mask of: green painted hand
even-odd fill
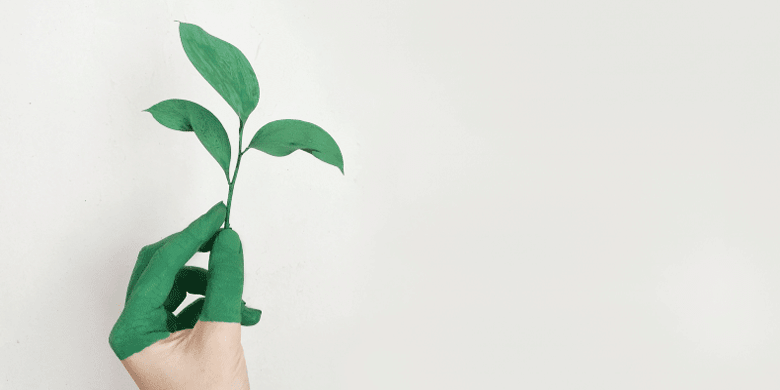
[[[249,326],[258,323],[261,312],[246,306],[242,299],[243,287],[243,250],[238,234],[230,229],[219,229],[226,215],[226,207],[221,201],[182,231],[143,248],[140,252],[129,283],[124,309],[109,335],[109,344],[140,388],[193,389],[218,388],[249,388],[243,351],[240,337],[241,325]],[[198,250],[210,252],[208,270],[184,265]],[[206,295],[188,306],[177,315],[173,314],[188,293]]]

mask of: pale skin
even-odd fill
[[[225,389],[241,390],[250,388],[244,352],[241,342],[241,325],[237,323],[211,322],[198,321],[193,329],[185,329],[171,334],[168,338],[159,341],[122,361],[124,366],[140,389],[202,390]]]

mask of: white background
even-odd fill
[[[337,140],[344,155],[346,176],[302,151],[280,159],[255,151],[244,157],[234,199],[232,225],[242,238],[246,257],[245,301],[264,311],[260,324],[242,331],[251,384],[259,389],[774,389],[780,387],[780,240],[780,7],[776,1],[437,1],[281,0],[248,1],[27,1],[4,7],[0,17],[0,127],[0,245],[3,251],[0,283],[0,389],[133,389],[134,384],[107,344],[109,333],[122,308],[126,286],[139,249],[181,229],[227,195],[223,173],[193,135],[164,128],[143,110],[169,97],[194,100],[216,113],[236,143],[238,121],[229,107],[192,67],[182,49],[175,19],[193,23],[240,48],[256,69],[261,89],[260,104],[248,123],[246,140],[267,121],[291,117],[319,124]],[[201,254],[191,264],[206,265]]]

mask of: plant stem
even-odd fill
[[[237,158],[236,165],[233,175],[233,179],[229,182],[229,186],[227,202],[227,208],[225,220],[225,230],[230,228],[229,220],[232,202],[232,198],[235,184],[240,165],[241,159],[245,151],[242,151],[242,139],[244,124],[243,120],[240,120],[239,135],[239,147],[238,149],[239,153]]]

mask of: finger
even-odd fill
[[[204,298],[199,298],[182,310],[175,318],[176,326],[174,331],[185,329],[192,329],[199,319],[202,311],[205,300]],[[251,326],[255,325],[259,322],[261,314],[260,310],[248,307],[243,300],[242,302],[241,315],[241,325],[246,326]]]
[[[148,265],[141,275],[130,297],[129,305],[150,308],[162,307],[172,287],[177,273],[196,252],[198,248],[210,238],[220,228],[225,216],[226,206],[220,201],[206,213],[200,217],[183,230],[175,235],[152,255]]]
[[[251,326],[256,325],[259,321],[262,313],[261,310],[252,308],[247,306],[242,300],[242,310],[241,325],[246,326]]]
[[[177,319],[175,315],[173,313],[165,311],[167,317],[166,318],[166,328],[169,333],[173,333],[173,332],[177,331]]]
[[[147,246],[142,249],[139,254],[131,276],[126,295],[126,303],[129,298],[138,280],[148,264],[153,254],[173,238],[180,233],[176,233],[163,239],[156,243]],[[210,251],[219,232],[224,229],[220,228],[217,232],[210,237],[198,250],[200,252],[208,252]]]
[[[207,271],[203,268],[192,266],[185,266],[180,269],[176,275],[173,286],[166,300],[163,305],[166,311],[174,312],[185,299],[188,293],[192,294],[205,295],[207,280]]]
[[[172,314],[185,299],[187,294],[205,295],[207,284],[207,270],[199,267],[189,266],[184,266],[177,274],[173,287],[164,305],[165,309]],[[261,310],[246,306],[246,302],[242,300],[241,317],[241,324],[245,326],[251,326],[258,323],[262,314]],[[192,303],[180,312],[177,318],[182,319],[192,314],[191,323],[187,322],[189,325],[185,328],[192,328],[199,317],[203,304],[203,297]]]
[[[177,330],[190,329],[194,327],[198,320],[202,311],[203,306],[205,299],[203,298],[199,298],[185,308],[176,316]]]
[[[127,302],[141,275],[146,268],[152,256],[157,250],[168,242],[175,235],[171,235],[153,244],[145,246],[139,253],[133,270],[131,276],[126,293],[125,304]]]
[[[200,321],[229,322],[239,323],[241,319],[242,298],[244,275],[243,252],[241,243],[238,234],[231,229],[225,229],[220,233],[213,246],[209,260],[209,273],[204,306]]]
[[[211,238],[198,249],[199,252],[209,252],[212,250],[213,244],[219,234],[223,229],[224,228],[220,228]]]

